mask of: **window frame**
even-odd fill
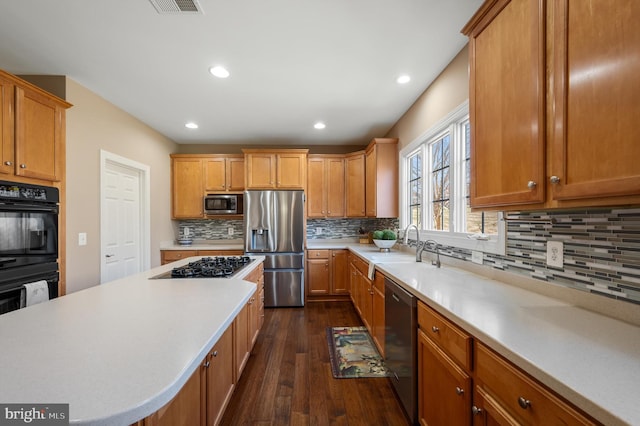
[[[450,210],[449,227],[450,231],[420,230],[420,240],[433,239],[442,245],[503,255],[506,255],[506,226],[502,211],[498,213],[498,235],[492,235],[487,239],[479,239],[473,234],[465,232],[456,232],[452,231],[464,227],[464,214],[458,214],[458,208],[466,209],[465,172],[463,165],[458,163],[464,163],[464,143],[456,143],[461,140],[463,129],[462,124],[469,120],[469,101],[467,100],[460,105],[399,151],[399,196],[399,222],[401,231],[407,228],[410,222],[408,181],[409,183],[409,158],[418,152],[422,152],[422,216],[421,221],[424,228],[432,219],[432,177],[425,175],[430,168],[426,166],[431,160],[431,147],[428,143],[440,139],[446,134],[450,134],[450,164],[451,168],[450,177]]]

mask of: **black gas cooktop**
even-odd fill
[[[179,267],[174,268],[170,271],[154,277],[154,279],[175,278],[229,278],[254,260],[247,256],[231,256],[229,257],[204,257],[198,260]]]

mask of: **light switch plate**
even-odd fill
[[[83,246],[87,245],[87,234],[83,232],[78,234],[78,244],[79,246]]]
[[[316,235],[322,234],[323,229],[320,227],[316,227]]]
[[[234,235],[234,228],[232,227],[228,227],[228,235]]]
[[[547,241],[547,266],[561,268],[563,267],[563,242],[559,241]]]
[[[479,264],[483,264],[483,253],[482,251],[472,250],[472,257],[471,259],[473,263]]]

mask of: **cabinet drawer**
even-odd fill
[[[313,250],[309,250],[307,251],[308,259],[329,259],[329,254],[330,250],[319,250],[315,249]]]
[[[430,339],[439,345],[441,349],[455,360],[470,372],[472,368],[472,338],[452,323],[420,301],[418,304],[418,322],[419,326]]]
[[[162,259],[163,263],[167,263],[187,258],[193,256],[197,255],[197,250],[169,250],[167,251],[162,251]]]
[[[368,263],[356,256],[354,256],[352,260],[352,262],[358,271],[359,271],[366,277],[368,274]]]
[[[483,389],[496,400],[498,404],[504,408],[522,424],[555,424],[578,425],[592,425],[596,424],[578,412],[528,376],[518,370],[511,364],[480,343],[476,346],[476,372],[477,386]]]

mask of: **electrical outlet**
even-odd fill
[[[320,227],[316,227],[316,233],[317,235],[322,234],[323,229]]]
[[[547,266],[561,268],[563,267],[563,242],[559,241],[547,241],[547,258],[546,260]]]
[[[78,234],[78,245],[81,246],[86,246],[87,244],[87,234],[83,232]]]
[[[232,227],[228,227],[228,234],[229,236],[234,235],[234,228]]]
[[[188,227],[184,227],[183,232],[184,237],[188,237],[190,234],[190,228]]]
[[[483,264],[483,253],[482,251],[472,250],[472,257],[471,259],[473,263],[479,264]]]

